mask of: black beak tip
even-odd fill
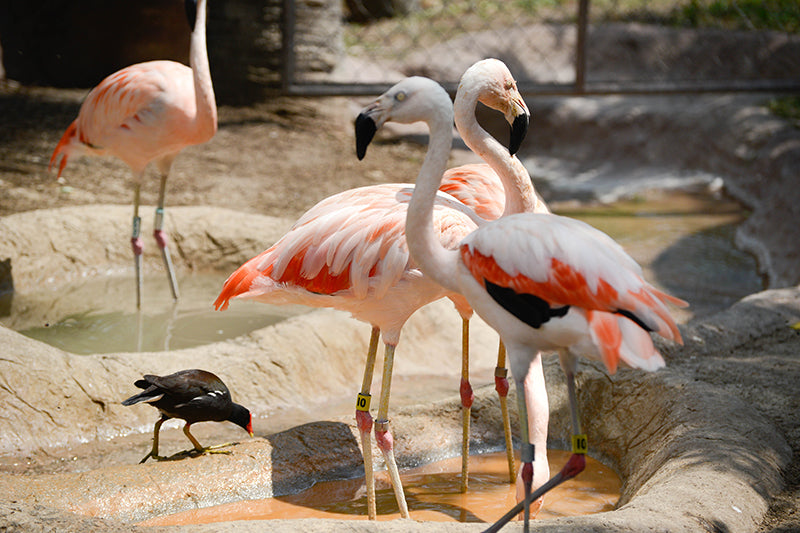
[[[377,130],[377,127],[373,119],[369,116],[363,113],[358,115],[355,121],[356,149],[356,154],[359,160],[363,160],[365,156],[367,148],[374,136]]]
[[[511,127],[511,133],[509,145],[509,151],[511,155],[515,155],[521,146],[521,145],[527,134],[529,123],[529,114],[523,114],[515,118]]]
[[[184,4],[186,16],[189,23],[190,29],[194,33],[196,23],[197,13],[197,0],[185,0]]]

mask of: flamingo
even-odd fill
[[[51,156],[49,170],[60,160],[57,173],[60,177],[71,155],[103,156],[112,154],[126,163],[133,173],[134,204],[133,227],[131,240],[136,274],[136,306],[141,309],[142,276],[141,267],[143,244],[140,236],[141,220],[139,216],[140,190],[146,166],[154,161],[160,176],[160,188],[155,216],[154,237],[161,251],[174,301],[179,297],[176,278],[168,244],[168,236],[163,229],[165,186],[173,160],[187,146],[205,143],[213,137],[217,129],[217,112],[206,48],[206,0],[185,0],[187,17],[192,29],[190,48],[190,68],[178,62],[162,60],[135,64],[120,70],[106,78],[90,92],[82,105],[78,116],[65,131]]]
[[[487,167],[495,170],[503,183],[505,196],[504,210],[500,213],[483,213],[481,205],[474,205],[463,193],[457,197],[474,208],[486,220],[494,220],[501,216],[525,212],[549,213],[549,209],[534,190],[529,173],[520,160],[513,155],[519,147],[512,144],[522,137],[512,130],[512,143],[508,150],[477,124],[475,109],[479,100],[491,107],[498,107],[490,101],[494,98],[502,98],[503,91],[510,87],[516,88],[516,83],[503,61],[489,58],[476,62],[463,75],[456,94],[453,108],[455,124],[465,144],[489,165],[474,167],[463,166],[456,174],[453,169],[446,171],[440,190],[448,191],[447,178],[451,181],[457,177],[468,182]],[[543,365],[540,354],[532,361],[527,378],[535,387],[536,394],[529,398],[533,403],[530,411],[536,414],[530,425],[531,437],[544,453],[538,454],[535,468],[535,482],[542,483],[549,477],[549,466],[546,453],[547,428],[549,420],[549,408],[544,383]],[[521,479],[516,475],[510,424],[507,405],[508,382],[505,361],[505,349],[501,340],[495,372],[495,388],[499,395],[502,415],[510,483],[517,479],[518,493],[522,491]],[[465,493],[468,485],[469,428],[472,391],[469,382],[468,362],[465,355],[462,365],[462,379],[461,386],[463,439],[461,489]],[[536,511],[542,507],[543,499],[536,501]],[[493,207],[494,203],[485,203],[485,207]],[[485,84],[495,85],[488,91]],[[520,122],[512,122],[516,127],[520,127]]]
[[[494,108],[501,107],[496,103],[492,104],[492,99],[501,99],[508,87],[516,88],[516,83],[504,63],[496,59],[485,59],[475,63],[463,75],[456,94],[454,108],[456,126],[466,145],[489,164],[467,165],[446,171],[439,189],[452,193],[460,200],[471,207],[486,220],[494,220],[500,216],[523,212],[549,213],[549,209],[534,191],[529,173],[522,163],[477,123],[475,111],[478,100]],[[530,438],[542,451],[536,457],[534,472],[535,487],[542,484],[550,477],[546,451],[547,429],[549,418],[549,407],[544,382],[542,358],[538,354],[531,363],[527,378],[533,392],[528,398],[531,417],[529,422]],[[524,485],[520,476],[516,475],[507,402],[508,385],[504,348],[501,341],[495,373],[495,387],[500,397],[510,482],[516,481],[518,494],[523,495]],[[462,356],[462,378],[460,387],[462,406],[462,464],[461,491],[466,492],[468,484],[469,436],[470,411],[473,395],[469,380],[468,352],[464,348]],[[483,190],[478,194],[468,194],[466,190],[482,188],[489,182],[489,172],[494,172],[503,183],[505,199],[503,210],[498,209],[503,203],[479,201],[483,198],[492,198],[493,190]],[[374,123],[367,120],[362,131],[362,143],[368,143],[374,134]],[[536,513],[542,507],[543,499],[539,498],[535,505]],[[512,131],[512,140],[521,138]],[[511,123],[519,127],[520,121]],[[510,146],[514,152],[518,146]],[[464,327],[469,327],[465,320]],[[365,152],[366,144],[361,151]]]
[[[388,406],[394,353],[403,324],[419,307],[446,296],[452,300],[466,325],[472,312],[461,297],[443,290],[420,273],[409,257],[405,243],[404,228],[406,210],[413,188],[406,184],[385,184],[346,191],[323,200],[304,214],[284,237],[267,250],[244,264],[229,277],[215,303],[215,308],[225,310],[231,298],[238,297],[273,303],[298,303],[315,307],[330,307],[349,311],[355,318],[372,324],[372,332],[361,391],[357,397],[356,417],[361,436],[364,458],[369,518],[376,517],[370,435],[373,423],[369,412],[370,390],[379,336],[385,344],[384,367],[378,416],[375,428],[376,440],[387,464],[401,516],[409,516],[394,456],[392,437],[388,430]],[[447,193],[439,193],[436,218],[443,244],[449,247],[485,221]],[[527,109],[514,84],[492,84],[492,98],[488,105],[498,107],[513,125],[517,119],[527,125]],[[450,190],[454,193],[469,184],[467,195],[477,198],[483,188],[497,189],[497,175],[482,168],[473,167],[454,171]],[[513,138],[523,136],[526,128],[517,126]],[[462,337],[463,346],[467,345],[468,330],[465,324]],[[475,180],[482,177],[490,180],[475,188]],[[465,172],[474,176],[468,181],[461,180]],[[500,193],[492,193],[493,198],[503,198]]]
[[[681,344],[682,338],[666,304],[684,307],[688,304],[657,289],[643,279],[641,268],[611,237],[580,221],[547,213],[517,213],[480,226],[454,247],[443,247],[434,231],[433,204],[448,158],[452,141],[449,130],[453,117],[447,93],[438,84],[426,78],[414,77],[399,82],[361,112],[360,121],[373,120],[375,130],[389,120],[402,123],[427,122],[431,138],[407,212],[406,231],[409,251],[424,273],[447,289],[463,295],[476,312],[498,332],[508,351],[510,366],[517,390],[520,427],[523,441],[521,453],[524,500],[489,530],[495,531],[522,510],[525,531],[529,530],[530,502],[585,469],[586,436],[582,433],[575,392],[574,377],[580,356],[602,361],[612,375],[620,364],[653,372],[666,363],[654,347],[649,331]],[[573,454],[560,472],[532,493],[534,446],[529,442],[526,377],[530,366],[541,351],[557,351],[567,382],[573,434]]]

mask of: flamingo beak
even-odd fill
[[[197,0],[185,0],[184,4],[186,16],[189,23],[190,29],[194,33],[196,23],[197,13]]]
[[[379,100],[362,109],[355,121],[356,147],[356,153],[359,160],[362,160],[365,156],[367,148],[374,136],[377,130],[382,126],[385,121],[383,110],[384,109]]]
[[[363,112],[358,115],[355,121],[356,149],[356,153],[359,160],[363,160],[368,146],[372,140],[377,130],[377,126],[372,118],[367,114]]]
[[[515,155],[519,149],[527,133],[529,122],[529,115],[523,114],[516,117],[512,124],[509,145],[509,151],[511,155]]]
[[[520,96],[519,100],[513,100],[509,114],[506,118],[511,125],[511,131],[509,145],[509,151],[511,155],[515,155],[520,147],[527,134],[530,118],[530,114],[527,107]]]

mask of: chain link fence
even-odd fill
[[[308,38],[294,15],[303,4],[321,3],[325,0],[284,0],[283,90],[290,94],[376,94],[407,75],[431,76],[452,91],[466,68],[480,58],[497,57],[509,66],[524,93],[551,94],[583,94],[755,90],[800,91],[800,3],[795,0],[572,0],[344,0],[334,22],[315,25],[314,42],[338,59],[325,68],[308,68],[301,57]]]

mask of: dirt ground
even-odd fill
[[[219,111],[219,132],[207,145],[187,148],[176,161],[170,175],[167,202],[169,206],[190,205],[209,205],[256,213],[295,218],[319,200],[347,188],[390,181],[408,181],[414,177],[425,148],[413,143],[397,143],[388,150],[372,150],[362,163],[356,159],[352,122],[358,103],[338,98],[319,99],[276,98],[252,107],[222,107]],[[47,162],[64,129],[77,115],[80,104],[87,91],[0,86],[0,159],[2,163],[0,215],[37,209],[97,203],[132,203],[129,169],[114,159],[76,159],[67,166],[61,184],[54,181],[55,173],[47,173]],[[153,169],[150,181],[142,187],[142,204],[155,205],[158,189]]]
[[[425,148],[404,138],[379,139],[362,163],[356,160],[352,132],[353,112],[364,102],[338,98],[312,99],[279,98],[248,108],[221,107],[219,134],[206,145],[187,149],[175,162],[168,186],[167,206],[215,206],[247,213],[294,218],[319,200],[343,189],[367,184],[410,180],[417,172]],[[800,530],[800,413],[796,384],[800,378],[800,333],[785,325],[797,312],[797,290],[774,294],[768,293],[727,313],[690,325],[704,343],[695,343],[690,350],[669,349],[669,370],[687,381],[712,385],[744,401],[775,425],[791,445],[791,461],[783,473],[784,488],[771,498],[765,519],[752,531],[778,533]],[[83,159],[71,161],[59,183],[47,169],[48,158],[65,127],[76,115],[85,91],[26,88],[6,83],[0,85],[0,217],[40,209],[101,204],[129,204],[131,197],[128,168],[114,160]],[[734,177],[728,183],[734,196],[751,196],[759,227],[778,228],[772,232],[789,240],[797,238],[784,228],[796,226],[796,193],[785,186],[786,196],[780,202],[768,203],[777,196],[758,196],[762,177]],[[50,508],[33,506],[23,502],[5,502],[0,509],[0,526],[15,530],[43,530],[64,518]],[[600,129],[612,129],[643,119],[645,126],[661,125],[659,112],[649,115],[640,100],[616,101],[604,117],[588,118],[580,109],[572,111]],[[727,130],[718,132],[712,151],[727,143],[730,152],[737,152],[740,136],[761,139],[743,159],[761,159],[770,134],[763,131],[765,122],[753,123],[742,117],[743,130],[734,135]],[[773,158],[759,168],[784,170],[770,184],[794,182],[790,164],[772,168],[769,163],[799,152],[796,139],[769,152]],[[692,117],[731,115],[718,101],[697,104],[697,98],[671,100],[662,115],[690,100],[698,107]],[[62,523],[76,531],[84,528],[130,529],[117,523],[106,523],[88,519]],[[545,126],[570,118],[569,104],[543,120]],[[157,189],[154,179],[142,189],[143,203],[155,204]],[[707,531],[727,531],[725,524],[708,523],[701,527]],[[595,163],[603,147],[583,150]],[[531,150],[538,137],[534,131],[522,151]],[[741,106],[751,117],[758,114],[755,107]],[[637,140],[626,152],[636,152],[643,142]],[[712,134],[715,129],[706,124],[697,128]],[[569,138],[569,133],[553,134],[552,139]],[[396,532],[407,529],[408,524],[394,524]],[[723,336],[716,346],[711,342],[716,334]],[[675,154],[689,165],[691,157]],[[326,531],[322,526],[308,527],[313,531]],[[723,174],[725,163],[714,168]],[[609,524],[607,530],[625,530]],[[605,152],[605,158],[622,152]],[[576,138],[587,133],[573,132]]]

